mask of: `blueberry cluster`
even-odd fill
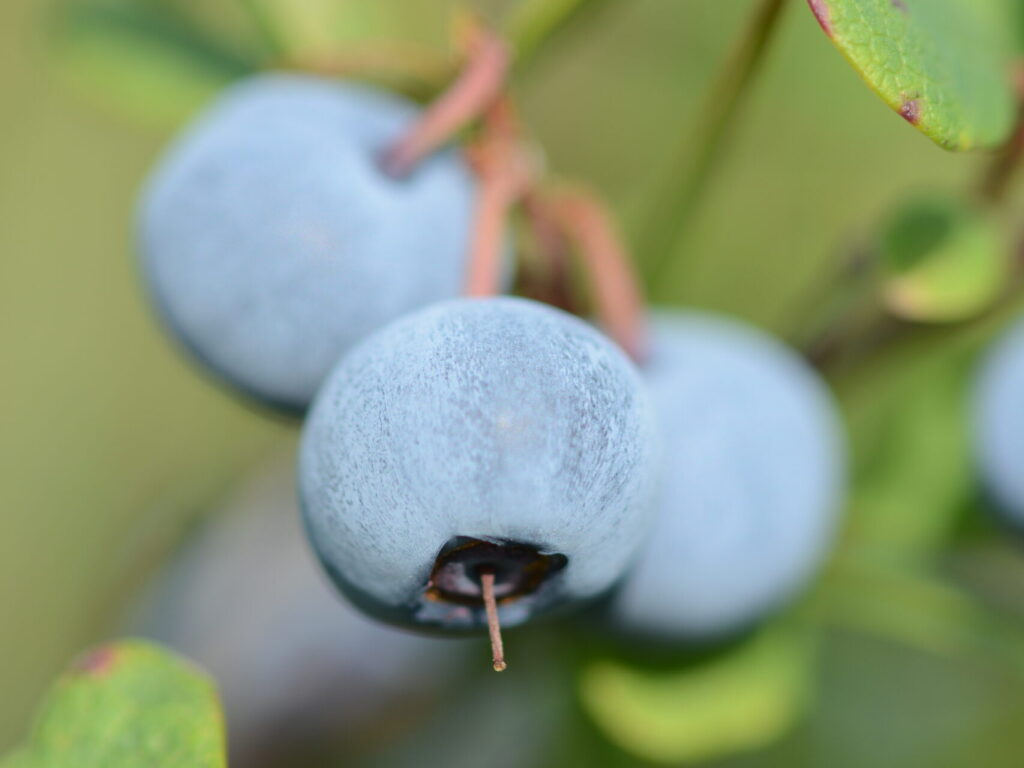
[[[206,367],[251,396],[306,415],[299,460],[299,492],[308,539],[337,587],[363,611],[403,627],[458,632],[493,626],[493,613],[507,626],[595,601],[612,633],[678,643],[733,633],[758,621],[805,586],[829,550],[844,501],[845,438],[831,396],[816,374],[792,351],[760,332],[723,318],[664,310],[640,319],[652,329],[642,359],[632,360],[600,330],[565,311],[522,297],[462,297],[479,183],[463,155],[452,148],[435,152],[400,179],[385,171],[381,159],[419,114],[417,108],[394,95],[310,76],[273,74],[257,77],[232,89],[188,130],[158,167],[142,201],[140,230],[145,276],[165,324]]]

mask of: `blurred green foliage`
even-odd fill
[[[0,605],[2,611],[0,749],[15,743],[47,681],[75,650],[113,632],[120,609],[185,528],[253,458],[294,433],[294,426],[246,409],[186,366],[159,334],[141,295],[132,258],[132,215],[136,191],[155,155],[181,121],[225,82],[263,63],[337,65],[336,57],[381,38],[420,68],[451,64],[450,0],[311,0],[302,4],[283,0],[10,0],[0,7],[0,82],[4,99],[0,135],[0,345],[5,352],[0,445]],[[720,766],[1017,766],[1024,746],[1024,689],[1015,624],[988,615],[1024,603],[1024,562],[976,546],[999,535],[980,521],[962,400],[977,350],[1010,315],[1005,311],[945,338],[913,329],[891,353],[836,381],[854,440],[854,494],[839,559],[858,567],[831,571],[810,599],[808,613],[825,623],[819,676],[806,673],[812,655],[789,652],[803,641],[753,641],[696,673],[642,680],[616,662],[580,659],[576,650],[545,651],[582,665],[586,703],[618,748],[558,689],[574,685],[559,664],[533,677],[526,693],[502,682],[483,684],[457,712],[494,710],[480,731],[507,745],[507,719],[538,702],[553,733],[527,718],[518,727],[544,740],[521,764],[635,765],[642,757],[673,761],[721,752],[723,739],[749,748],[790,732],[757,752],[711,761]],[[887,110],[835,51],[803,2],[791,2],[749,102],[741,106],[723,162],[702,195],[697,217],[673,253],[672,279],[653,281],[658,300],[730,312],[793,338],[804,337],[842,285],[830,277],[886,216],[924,188],[958,193],[971,187],[985,159],[945,153]],[[700,121],[704,94],[754,3],[645,0],[594,3],[601,13],[585,13],[566,0],[541,6],[558,33],[514,82],[526,124],[543,146],[553,172],[586,179],[609,198],[632,242],[641,242],[665,160]],[[994,143],[1007,129],[1003,96],[985,91],[962,123],[941,114],[928,130],[946,144]],[[943,567],[967,542],[986,569],[976,592],[1011,583],[991,607],[944,580]],[[395,756],[440,748],[437,733],[460,739],[461,715],[441,711],[433,740],[395,744]],[[497,21],[517,3],[478,3],[480,12]],[[1024,201],[1017,186],[999,216],[1005,226]],[[519,15],[520,44],[530,51],[540,40]],[[975,94],[973,66],[953,85]],[[476,740],[473,755],[487,754],[487,739]],[[671,728],[672,717],[683,718],[693,730]],[[707,696],[691,720],[683,710]]]
[[[885,277],[884,297],[889,310],[899,317],[925,322],[947,322],[967,319],[982,312],[993,304],[1004,289],[1011,270],[1005,238],[995,217],[964,199],[933,195],[909,200],[891,213],[880,235],[879,252]]]

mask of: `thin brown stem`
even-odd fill
[[[507,667],[504,657],[503,641],[501,634],[501,629],[494,589],[495,575],[491,572],[483,572],[480,576],[484,604],[487,617],[488,628],[492,650],[492,661],[493,669],[498,672],[504,671]]]
[[[467,57],[465,67],[452,86],[430,105],[404,135],[386,151],[382,160],[384,169],[392,176],[401,177],[411,172],[419,162],[450,140],[452,136],[482,114],[501,95],[511,60],[506,42],[478,23],[469,23],[465,32]]]
[[[628,252],[605,206],[591,194],[575,191],[559,195],[554,202],[558,216],[566,232],[575,244],[579,255],[585,265],[595,298],[600,319],[609,336],[614,339],[635,362],[642,363],[647,357],[647,333],[645,323],[645,301]]]

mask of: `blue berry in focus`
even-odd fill
[[[163,318],[176,335],[209,368],[251,395],[292,410],[303,410],[338,359],[366,334],[408,312],[461,293],[473,213],[474,181],[460,154],[449,149],[428,158],[409,178],[393,179],[380,170],[380,155],[417,119],[418,109],[400,97],[374,89],[303,75],[270,74],[252,78],[231,89],[189,128],[159,163],[143,196],[139,219],[144,273]]]
[[[656,464],[656,437],[644,387],[632,364],[610,341],[585,323],[561,311],[519,298],[453,300],[401,319],[368,338],[339,365],[317,397],[305,427],[300,458],[300,490],[307,527],[315,549],[339,588],[367,611],[400,625],[447,630],[473,630],[485,626],[479,575],[486,570],[494,572],[501,623],[509,627],[558,606],[583,601],[605,592],[623,573],[647,532]]]
[[[844,502],[844,436],[833,400],[818,376],[797,355],[763,333],[733,321],[709,315],[666,311],[653,315],[650,360],[644,371],[661,424],[664,464],[655,528],[610,605],[612,624],[623,634],[669,643],[727,635],[747,628],[806,585],[829,551]]]
[[[988,492],[1003,513],[1016,524],[1024,526],[1024,320],[1021,320],[993,347],[982,368],[974,393],[973,423],[974,441],[980,470]]]

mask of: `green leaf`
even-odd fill
[[[199,768],[224,768],[226,761],[223,722],[217,695],[211,682],[188,663],[147,643],[128,641],[95,649],[79,659],[51,690],[28,748],[12,757],[2,768]]]
[[[884,554],[885,558],[913,560],[933,554],[946,544],[955,529],[964,500],[969,496],[973,483],[964,394],[968,367],[959,356],[944,356],[925,365],[916,364],[902,370],[891,369],[887,379],[877,379],[863,391],[860,399],[847,403],[855,448],[855,479],[848,534],[850,542],[861,549]]]
[[[806,631],[785,625],[764,630],[738,648],[695,667],[674,671],[633,668],[612,660],[595,661],[583,670],[580,685],[582,705],[607,738],[624,750],[646,760],[673,764],[699,762],[726,755],[761,748],[778,739],[804,715],[810,702],[815,653],[813,639]]]
[[[991,305],[1001,292],[1010,267],[1007,250],[995,219],[960,199],[932,196],[911,201],[898,210],[883,227],[879,245],[883,271],[883,297],[890,311],[901,318],[923,322],[956,322],[975,316]]]
[[[147,1],[115,0],[75,0],[64,6],[58,17],[55,32],[55,50],[60,73],[72,83],[136,117],[161,121],[177,121],[188,116],[227,83],[256,69],[259,63],[229,49],[165,4]]]
[[[1013,49],[1011,26],[1003,0],[807,0],[824,31],[853,66],[890,107],[940,145],[951,150],[997,147],[1009,137],[1015,118],[1014,98],[1010,78],[1010,65]]]

